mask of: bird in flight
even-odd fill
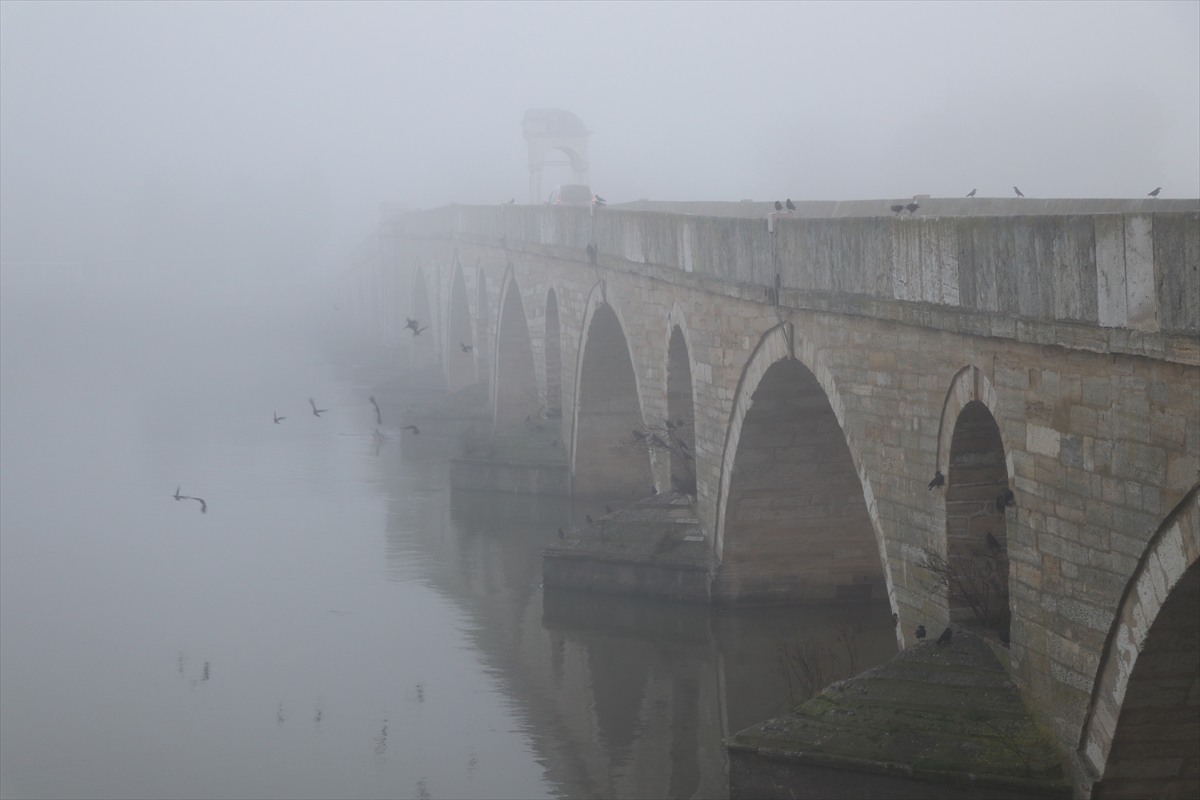
[[[426,325],[426,326],[420,328],[412,327],[413,332],[413,336],[419,336],[423,330],[427,329],[430,326]]]
[[[460,347],[464,353],[470,353],[473,349],[473,345],[468,345],[460,342]]]
[[[905,208],[905,206],[901,204],[895,204],[890,207],[891,211],[898,216]]]
[[[914,202],[911,202],[905,206],[905,209],[909,211],[910,217],[917,210],[920,208],[920,205]]]
[[[382,424],[382,418],[380,409],[373,395],[368,398],[370,402],[374,408],[377,418],[377,424]]]
[[[796,210],[796,207],[792,201],[788,198],[785,203],[787,210],[792,211]]]
[[[975,196],[976,194],[976,189],[973,188],[966,196],[967,198],[971,198]]]
[[[999,495],[996,500],[996,510],[1002,514],[1007,506],[1015,504],[1015,496],[1011,489],[1005,488]]]
[[[1161,191],[1161,187],[1157,187],[1147,195],[1156,199]]]
[[[278,415],[276,411],[273,410],[273,420],[274,424],[279,424],[288,417],[282,416]]]
[[[319,417],[323,413],[327,412],[329,409],[318,409],[315,404],[315,402],[312,398],[308,398],[313,411],[313,415]]]
[[[928,490],[931,490],[936,487],[942,487],[945,483],[945,479],[943,474],[938,470],[928,485]]]
[[[923,624],[917,626],[915,633],[916,637],[918,641],[923,641],[926,636],[926,630]]]
[[[937,645],[941,645],[949,643],[951,640],[953,633],[951,628],[947,627],[939,637],[936,642]]]
[[[412,319],[406,317],[406,323],[405,328],[415,330],[419,324],[417,320]]]
[[[410,424],[401,428],[401,430],[412,430],[415,435],[421,433],[415,424]]]
[[[180,494],[181,486],[177,486],[177,488],[173,496],[176,501],[178,501],[186,497]]]
[[[1025,195],[1020,191],[1018,187],[1014,186],[1013,187],[1014,191],[1017,197],[1025,197]]]
[[[200,509],[201,513],[207,513],[207,507],[206,502],[202,498],[180,495],[178,493],[178,488],[177,490],[177,495],[175,499],[179,500],[186,499],[197,500],[200,504]]]
[[[783,210],[783,205],[780,201],[775,201],[774,203],[774,207],[777,212]]]

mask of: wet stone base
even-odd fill
[[[788,714],[745,729],[728,740],[731,798],[1070,798],[1071,790],[1051,741],[1033,720],[989,644],[975,635],[962,632],[946,646],[926,643],[905,650],[887,663],[834,685]]]
[[[543,583],[546,588],[616,593],[690,602],[709,602],[712,576],[712,558],[707,534],[695,515],[689,496],[674,493],[651,496],[617,512],[604,516],[543,550]]]

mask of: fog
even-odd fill
[[[1200,195],[1200,5],[1195,3],[937,4],[130,4],[5,2],[0,8],[0,194],[3,205],[2,259],[7,270],[31,262],[83,262],[112,275],[132,263],[157,272],[284,276],[324,273],[374,226],[381,200],[421,207],[527,199],[527,162],[520,122],[527,108],[560,107],[576,112],[590,129],[591,183],[610,201],[889,198],[916,194],[1010,196],[1012,184],[1037,197],[1139,197],[1162,185],[1164,198]]]
[[[896,635],[886,602],[854,607],[723,611],[542,591],[542,548],[608,507],[560,498],[449,491],[450,461],[465,440],[462,418],[407,424],[442,396],[399,373],[397,351],[348,339],[329,287],[354,247],[375,230],[382,202],[418,208],[528,200],[529,172],[521,124],[526,109],[567,108],[589,127],[590,184],[611,203],[650,200],[823,200],[1010,194],[1015,183],[1030,197],[1200,196],[1200,3],[936,4],[29,3],[3,0],[0,17],[0,797],[728,796],[723,738],[795,701],[777,670],[782,632],[830,648],[840,624],[862,632],[859,670],[893,656]],[[547,189],[568,178],[562,167],[545,173]]]

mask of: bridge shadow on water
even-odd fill
[[[780,712],[800,698],[781,658],[803,644],[809,653],[844,651],[840,630],[853,627],[856,671],[881,663],[897,652],[887,603],[729,610],[611,595],[542,588],[542,549],[586,507],[566,498],[448,489],[449,459],[457,455],[462,420],[421,419],[421,436],[380,454],[380,482],[389,487],[388,555],[395,576],[423,581],[460,607],[476,652],[522,719],[554,792],[562,796],[655,797],[728,797],[726,736]],[[846,658],[823,667],[827,680],[848,677]],[[416,493],[399,475],[408,475],[421,487]]]

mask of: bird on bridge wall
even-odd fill
[[[933,488],[945,486],[945,478],[942,472],[938,470],[928,485],[928,490],[932,490]]]
[[[1013,187],[1014,193],[1015,191],[1016,196],[1021,197],[1025,197],[1025,196],[1018,187],[1014,185]]]

